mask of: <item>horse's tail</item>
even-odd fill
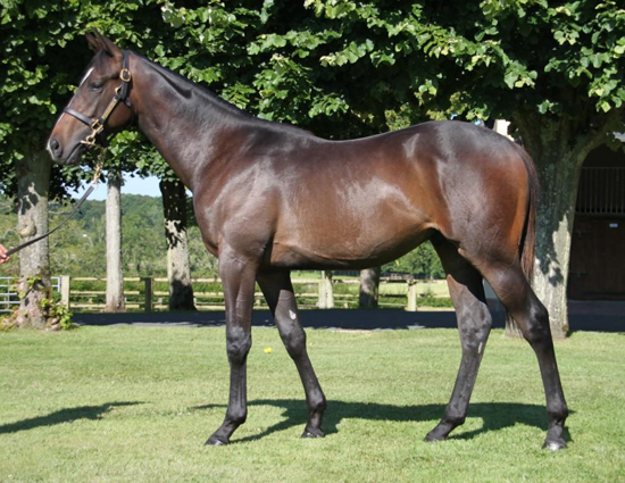
[[[533,274],[535,253],[535,230],[537,201],[540,185],[537,170],[533,161],[523,147],[516,145],[517,149],[524,163],[528,177],[528,199],[525,223],[519,246],[519,253],[522,269],[528,281],[531,282]]]

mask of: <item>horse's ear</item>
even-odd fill
[[[97,38],[94,34],[95,33],[87,32],[85,35],[86,39],[90,46],[93,51],[97,52],[101,50],[102,50],[101,44]]]
[[[105,36],[100,33],[97,29],[93,29],[92,33],[87,33],[86,36],[87,40],[90,45],[96,52],[101,51],[105,52],[112,57],[120,57],[122,53],[121,49],[112,41]]]

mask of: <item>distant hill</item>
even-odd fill
[[[161,198],[127,194],[122,194],[122,256],[125,276],[167,276],[166,249]],[[105,202],[87,200],[70,222],[50,237],[51,259],[51,269],[53,274],[68,274],[74,276],[104,276],[106,272],[105,243]],[[207,252],[201,241],[198,228],[192,225],[189,229],[190,257],[194,277],[207,277],[216,275],[216,259]],[[0,242],[6,246],[15,246],[18,242],[18,236],[15,229],[17,216],[9,199],[0,197],[0,234]],[[51,227],[56,226],[71,209],[70,205],[54,203],[50,205]],[[1,275],[18,274],[18,257],[16,256],[2,267]]]

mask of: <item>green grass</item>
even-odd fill
[[[533,353],[524,341],[504,339],[500,330],[492,332],[466,423],[446,442],[431,444],[422,441],[442,413],[452,387],[460,355],[457,333],[452,330],[345,332],[322,330],[308,330],[309,351],[329,401],[324,424],[328,437],[317,440],[298,439],[306,420],[303,392],[295,370],[274,329],[256,328],[248,368],[250,410],[247,423],[236,432],[230,447],[203,447],[204,441],[224,418],[228,379],[223,328],[86,328],[67,333],[12,332],[0,336],[0,481],[49,482],[313,481],[333,482],[428,481],[436,482],[507,481],[625,481],[625,374],[623,334],[576,333],[556,345],[564,386],[572,413],[568,422],[570,436],[569,449],[555,454],[540,450],[547,429],[542,387]]]

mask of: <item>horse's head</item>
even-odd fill
[[[61,164],[75,164],[79,162],[82,154],[98,142],[105,143],[107,136],[121,130],[132,121],[132,111],[130,107],[129,92],[131,81],[128,53],[123,51],[110,40],[94,30],[93,34],[86,34],[87,40],[96,53],[85,73],[75,94],[58,119],[51,133],[47,147],[54,161]]]

